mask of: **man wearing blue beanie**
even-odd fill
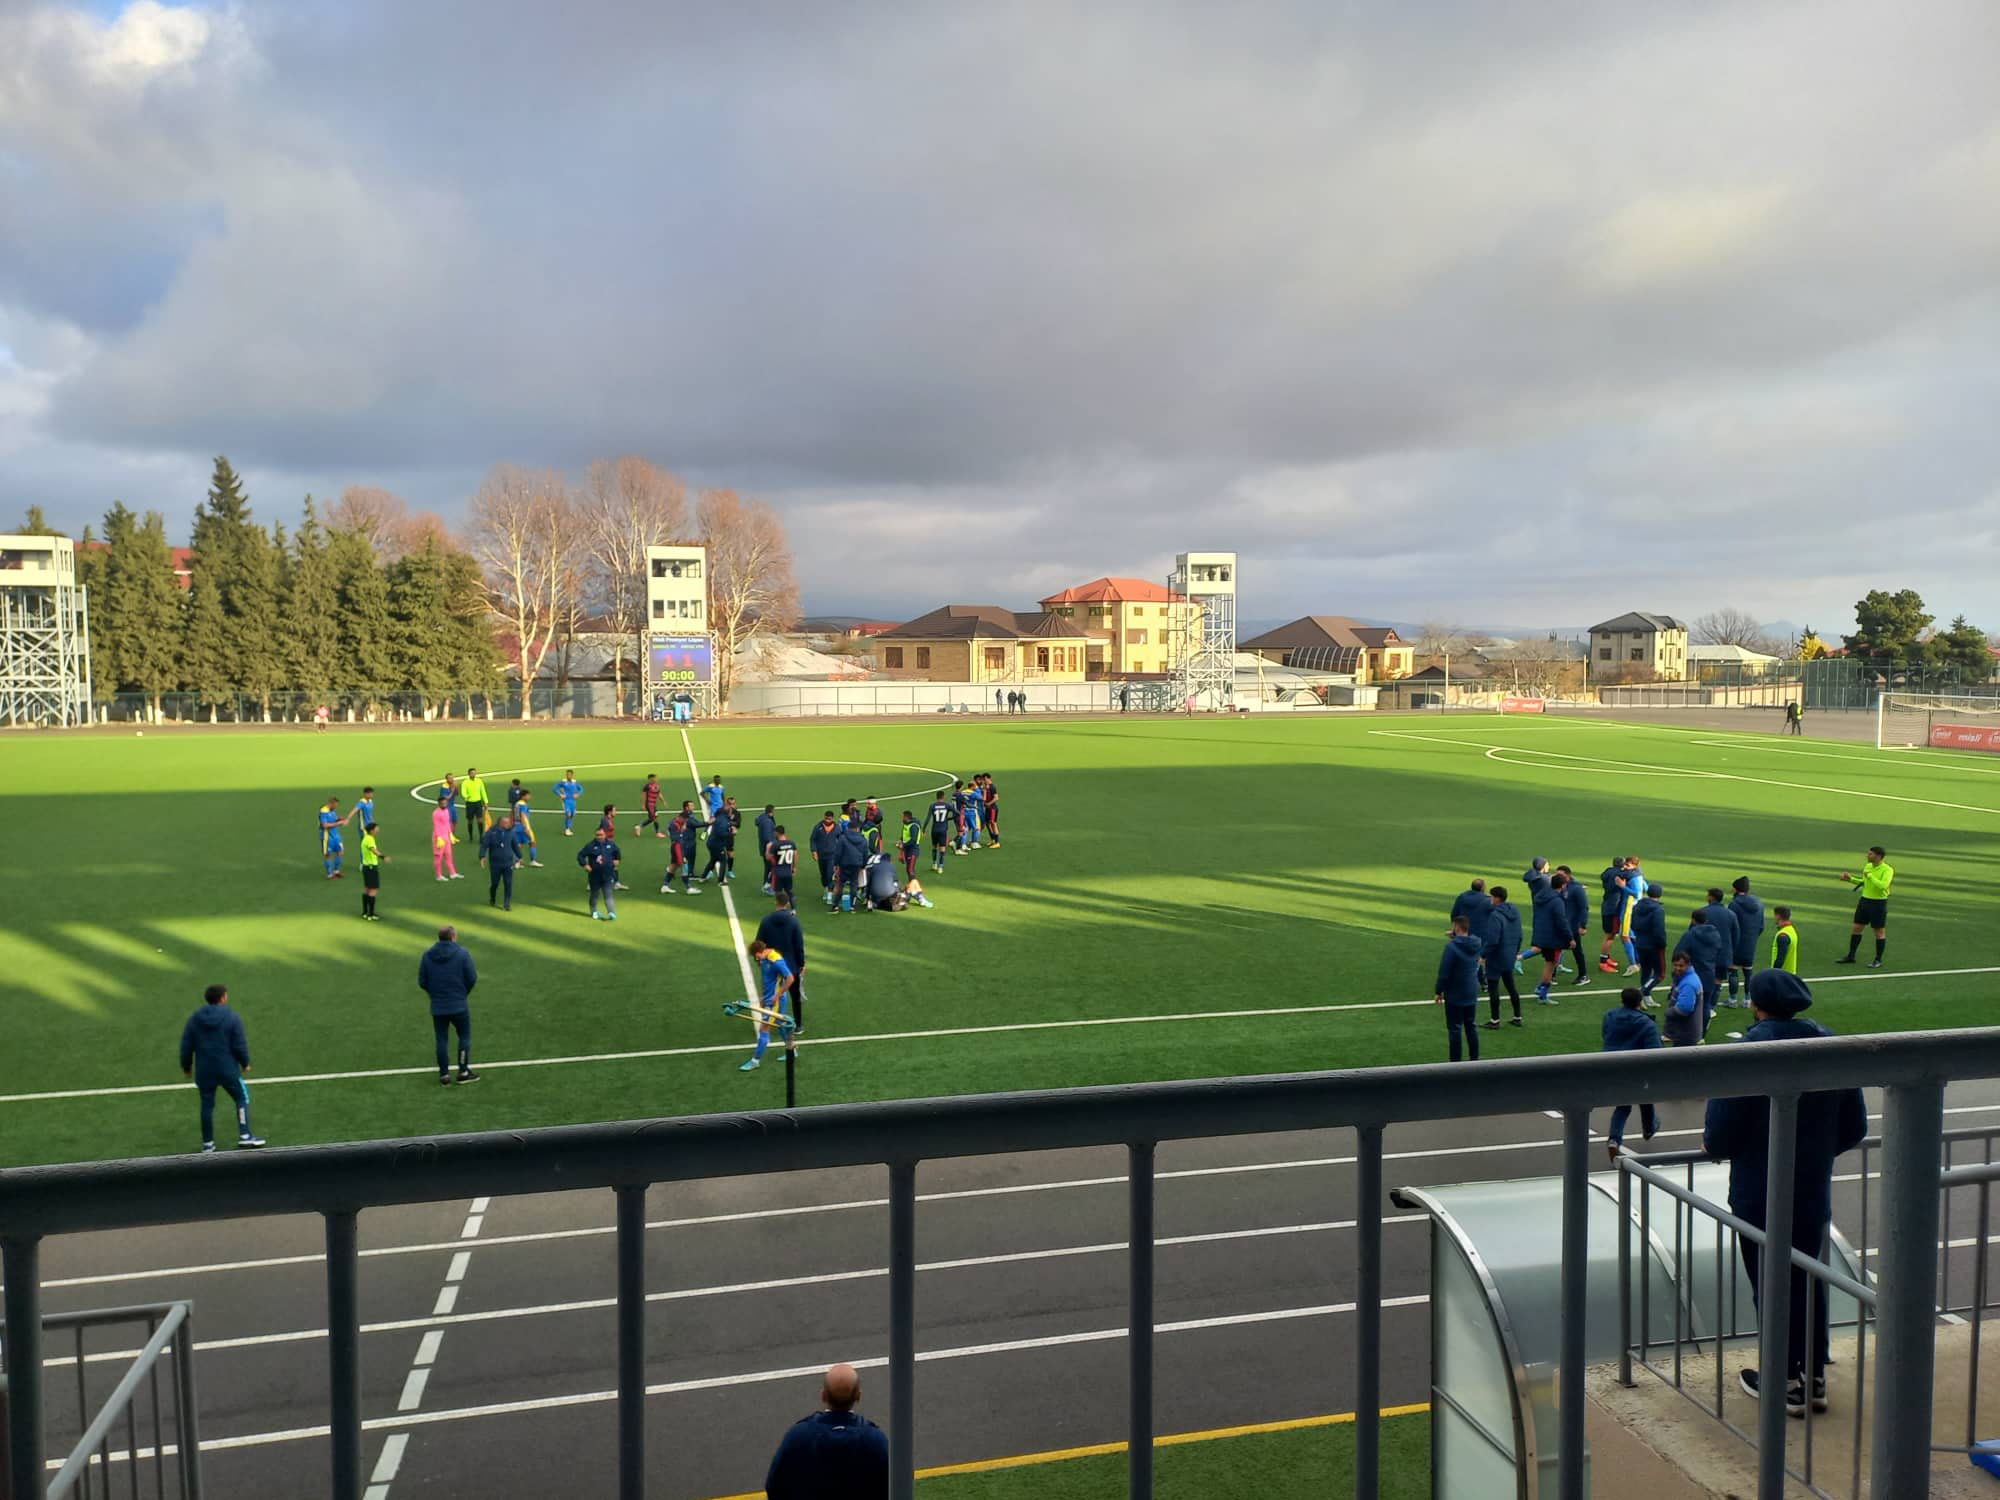
[[[1831,1214],[1831,1186],[1835,1157],[1859,1145],[1869,1127],[1861,1089],[1806,1093],[1799,1098],[1793,1189],[1792,1245],[1810,1257],[1823,1260]],[[1708,1101],[1702,1146],[1709,1156],[1730,1161],[1728,1202],[1731,1212],[1762,1229],[1766,1218],[1769,1112],[1766,1098],[1751,1096]],[[1810,1329],[1812,1353],[1810,1397],[1814,1411],[1827,1410],[1825,1367],[1829,1363],[1827,1283],[1814,1279],[1809,1298],[1806,1275],[1795,1269],[1790,1276],[1790,1311],[1787,1376],[1783,1389],[1788,1415],[1802,1418],[1808,1398],[1806,1364],[1807,1336]],[[1743,1035],[1746,1043],[1832,1036],[1825,1026],[1800,1014],[1812,1005],[1810,989],[1796,974],[1770,968],[1753,975],[1747,994],[1756,1019]],[[1746,1272],[1761,1305],[1760,1246],[1739,1239]],[[1739,1383],[1752,1398],[1760,1395],[1760,1371],[1748,1368],[1739,1373]]]

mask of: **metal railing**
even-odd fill
[[[1354,1494],[1372,1500],[1379,1492],[1383,1139],[1389,1125],[1560,1109],[1564,1121],[1558,1475],[1561,1500],[1585,1500],[1586,1262],[1592,1110],[1625,1102],[1745,1095],[1771,1097],[1772,1242],[1787,1243],[1797,1104],[1801,1092],[1867,1086],[1886,1089],[1882,1158],[1884,1238],[1879,1260],[1873,1487],[1877,1496],[1922,1494],[1928,1476],[1939,1158],[1946,1081],[2000,1076],[2000,1028],[1758,1044],[1754,1047],[1513,1059],[1471,1067],[1439,1065],[878,1103],[196,1157],[0,1170],[0,1252],[10,1344],[12,1471],[20,1495],[36,1494],[44,1469],[40,1242],[51,1235],[310,1212],[324,1219],[330,1385],[329,1420],[333,1500],[360,1500],[363,1488],[358,1213],[376,1207],[597,1188],[616,1195],[618,1468],[620,1500],[646,1495],[644,1195],[650,1184],[882,1164],[889,1172],[889,1438],[892,1500],[914,1496],[916,1188],[920,1161],[1123,1144],[1128,1151],[1129,1494],[1152,1496],[1154,1150],[1163,1141],[1346,1127],[1357,1132]],[[1760,1500],[1782,1496],[1781,1443],[1760,1470]],[[1765,1318],[1766,1349],[1784,1350],[1783,1317]]]
[[[176,1302],[42,1316],[38,1334],[70,1334],[78,1420],[84,1423],[80,1436],[46,1487],[47,1500],[111,1500],[114,1458],[127,1463],[131,1495],[139,1495],[141,1467],[150,1459],[153,1494],[163,1500],[171,1491],[184,1500],[201,1500],[202,1486],[193,1357],[192,1303]],[[126,1325],[144,1325],[147,1338],[92,1414],[93,1401],[88,1382],[87,1332]],[[23,1402],[31,1384],[21,1367],[24,1346],[34,1345],[0,1321],[0,1346],[8,1355],[11,1388]],[[39,1473],[29,1477],[23,1464],[11,1472],[11,1489],[0,1483],[0,1495],[38,1495]],[[168,1389],[162,1398],[162,1368],[169,1372]],[[122,1426],[122,1448],[113,1450]]]
[[[1631,1245],[1620,1249],[1621,1336],[1620,1381],[1630,1387],[1634,1366],[1653,1374],[1737,1437],[1762,1450],[1764,1433],[1750,1434],[1726,1416],[1724,1348],[1762,1336],[1762,1328],[1746,1328],[1734,1271],[1744,1239],[1762,1249],[1767,1235],[1695,1190],[1694,1166],[1712,1160],[1697,1150],[1619,1157],[1620,1224],[1633,1227],[1633,1183],[1638,1182],[1637,1243],[1663,1253],[1675,1300],[1670,1367],[1655,1363],[1650,1280],[1642,1274],[1634,1286]],[[1938,1173],[1942,1235],[1936,1246],[1936,1315],[1970,1324],[1964,1441],[1931,1445],[1932,1453],[1968,1454],[1983,1447],[1978,1430],[1981,1336],[1992,1298],[1991,1186],[2000,1176],[1993,1153],[2000,1126],[1941,1132],[1942,1165]],[[1860,1187],[1857,1239],[1845,1239],[1836,1222],[1819,1258],[1793,1249],[1790,1261],[1810,1280],[1853,1300],[1852,1317],[1829,1311],[1831,1328],[1853,1327],[1855,1338],[1854,1402],[1857,1413],[1867,1405],[1869,1320],[1878,1303],[1869,1269],[1873,1186],[1882,1179],[1868,1167],[1884,1140],[1871,1134],[1859,1143],[1860,1170],[1851,1179]],[[1684,1379],[1683,1350],[1699,1350],[1705,1342],[1714,1348],[1714,1403],[1709,1405]],[[1834,1498],[1818,1481],[1812,1403],[1805,1412],[1802,1467],[1786,1471],[1815,1495]],[[1952,1238],[1952,1197],[1959,1190],[1977,1193],[1977,1233],[1967,1241]],[[1712,1278],[1713,1312],[1706,1337],[1694,1330],[1696,1283],[1703,1274]],[[1857,1419],[1852,1430],[1846,1494],[1859,1498],[1862,1488],[1862,1425]],[[1952,1301],[1954,1251],[1973,1250],[1968,1301]],[[1659,1234],[1651,1203],[1655,1189],[1666,1194],[1675,1208],[1670,1251]],[[1713,1224],[1712,1260],[1696,1238],[1697,1218]],[[1983,1159],[1961,1167],[1955,1158],[1967,1146]],[[1774,1369],[1768,1349],[1759,1348],[1760,1370]],[[1854,1274],[1830,1262],[1838,1252]],[[1639,1332],[1636,1344],[1631,1335],[1635,1316]]]

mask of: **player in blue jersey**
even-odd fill
[[[759,966],[761,982],[761,1005],[767,1010],[791,1017],[790,994],[795,976],[790,964],[776,949],[760,937],[751,944],[751,955]],[[756,1046],[752,1057],[741,1065],[739,1070],[747,1072],[758,1068],[770,1042],[771,1022],[764,1021],[759,1024]]]
[[[712,776],[710,785],[703,790],[703,797],[708,810],[708,819],[711,824],[722,815],[727,794],[720,773]]]
[[[526,862],[533,867],[542,867],[531,820],[530,792],[523,785],[511,793],[514,799],[511,811],[515,820],[516,846],[525,846],[527,853]]]
[[[338,811],[338,799],[330,797],[318,815],[321,851],[326,877],[330,879],[340,879],[343,851],[342,828],[346,820]]]
[[[1635,855],[1626,858],[1626,888],[1627,896],[1620,932],[1627,960],[1624,976],[1630,977],[1640,973],[1639,955],[1632,929],[1632,919],[1639,901],[1644,898],[1650,887],[1642,872],[1639,857]]]
[[[573,825],[578,802],[584,791],[582,784],[576,780],[575,770],[566,771],[565,779],[554,785],[553,792],[562,801],[564,822],[564,836],[573,836]]]
[[[372,786],[364,787],[348,819],[357,828],[365,831],[368,825],[376,821],[375,806],[375,790]]]

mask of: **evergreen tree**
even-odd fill
[[[1993,660],[1988,651],[1985,632],[1978,627],[1971,625],[1962,614],[1953,619],[1949,628],[1938,633],[1930,643],[1933,655],[1938,665],[1954,670],[1961,680],[1976,683],[1985,682],[1993,673]]]
[[[271,693],[284,683],[279,615],[282,581],[282,555],[272,534],[260,526],[246,522],[237,535],[232,574],[224,597],[230,653],[237,665],[237,688],[258,701],[262,719],[269,721]]]
[[[121,671],[123,682],[148,696],[152,720],[159,721],[162,695],[181,679],[181,651],[189,600],[176,579],[173,556],[161,514],[150,510],[135,530],[128,545],[111,553],[114,570],[106,590],[116,589],[123,613],[120,628]]]
[[[105,514],[105,548],[78,554],[78,582],[89,589],[89,634],[94,695],[104,700],[130,683],[130,601],[121,576],[127,560],[118,554],[129,553],[138,527],[137,517],[120,501]]]
[[[198,659],[204,672],[215,671],[226,685],[235,686],[247,677],[241,647],[255,642],[255,633],[237,626],[238,602],[250,529],[249,504],[239,477],[225,456],[217,456],[206,501],[195,513],[191,540],[195,555],[193,566],[197,594],[206,582],[222,624],[216,642],[203,641],[198,658],[191,639],[188,665],[192,671]],[[190,628],[200,619],[206,636],[205,613],[209,605],[198,598],[191,601]],[[267,611],[275,600],[263,600]]]
[[[23,522],[15,529],[16,534],[43,536],[66,536],[66,533],[48,524],[42,507],[38,505],[29,505]]]
[[[467,554],[455,551],[446,553],[445,566],[451,626],[442,653],[451,666],[451,692],[466,698],[468,717],[473,694],[497,694],[505,685],[504,659],[494,633],[490,596],[477,560]]]
[[[228,653],[228,637],[219,584],[204,575],[198,562],[192,582],[181,651],[182,670],[181,681],[208,706],[210,723],[216,720],[218,707],[229,694],[233,685],[232,661]]]
[[[286,675],[290,685],[318,703],[331,696],[341,651],[339,606],[333,568],[327,552],[327,534],[320,528],[312,496],[306,496],[303,521],[293,546],[286,597],[285,628]]]
[[[434,537],[427,537],[421,549],[394,563],[388,571],[389,601],[394,630],[389,656],[395,683],[415,689],[421,695],[426,717],[450,695],[455,677],[449,655],[453,626],[445,550]]]
[[[102,612],[114,604],[106,588],[109,560],[107,547],[97,542],[91,527],[86,526],[75,553],[75,583],[85,591],[87,604],[87,636],[90,654],[90,671],[93,697],[101,702],[109,700],[118,689],[119,681],[110,658],[114,653]],[[121,503],[114,507],[114,512],[122,512],[129,527],[132,515]]]
[[[388,586],[367,535],[353,531],[330,532],[327,555],[335,585],[339,626],[339,651],[334,677],[335,690],[352,704],[371,706],[382,691],[395,685],[393,650],[394,623],[390,612]]]

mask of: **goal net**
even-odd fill
[[[1884,694],[1878,701],[1877,747],[1883,749],[1935,748],[1972,750],[2000,754],[2000,697],[1893,694]]]

